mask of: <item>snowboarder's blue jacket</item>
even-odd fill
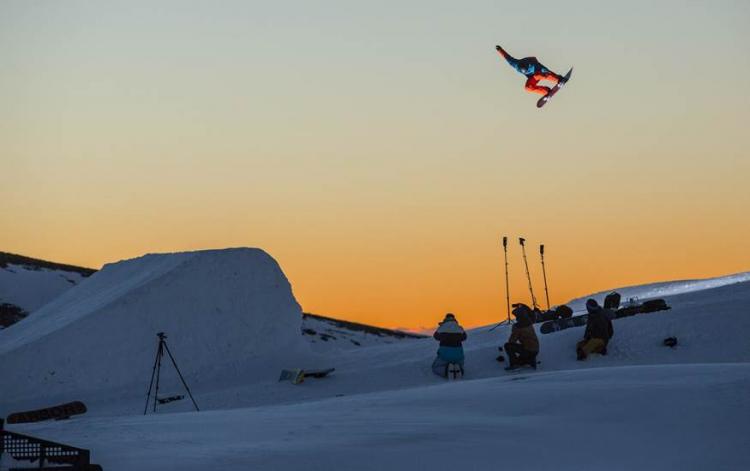
[[[438,357],[439,357],[448,363],[458,363],[463,364],[464,360],[464,352],[462,347],[450,347],[440,346],[437,352]]]

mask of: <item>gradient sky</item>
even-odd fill
[[[262,247],[280,262],[304,310],[384,326],[418,328],[433,326],[449,310],[468,327],[490,323],[506,315],[500,237],[510,235],[511,299],[529,300],[517,237],[525,236],[538,299],[543,300],[537,244],[545,243],[552,304],[615,286],[673,279],[715,276],[750,269],[750,167],[747,137],[750,120],[750,1],[546,1],[522,2],[390,1],[372,2],[0,1],[0,250],[91,267],[148,253],[237,246]],[[576,67],[570,84],[542,111],[535,107],[536,97],[523,91],[523,79],[496,56],[495,43],[518,57],[534,55],[558,73]]]

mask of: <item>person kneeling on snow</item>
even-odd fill
[[[432,337],[441,342],[437,352],[437,356],[432,365],[432,371],[439,376],[448,377],[448,365],[452,363],[459,365],[463,374],[464,358],[464,354],[462,346],[462,342],[466,340],[467,336],[464,330],[458,323],[452,313],[447,313]]]
[[[603,355],[607,353],[606,347],[614,332],[611,320],[610,310],[601,308],[594,299],[588,299],[586,303],[586,308],[588,312],[587,324],[583,340],[577,343],[576,347],[577,351],[577,360],[585,360],[590,353],[599,353]]]
[[[524,365],[528,365],[536,369],[537,360],[536,359],[539,352],[539,343],[533,325],[532,317],[533,312],[529,307],[524,304],[517,304],[512,313],[516,318],[516,322],[512,327],[511,334],[507,342],[503,347],[508,356],[510,365],[506,370],[514,370]]]

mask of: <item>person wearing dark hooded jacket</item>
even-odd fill
[[[452,313],[448,313],[439,324],[438,328],[433,335],[436,340],[440,342],[436,357],[433,363],[432,368],[433,372],[440,376],[447,377],[448,373],[447,370],[449,363],[454,363],[460,365],[462,373],[464,364],[464,354],[462,342],[466,340],[467,336],[464,330],[458,323]]]
[[[593,298],[586,301],[586,308],[588,312],[587,324],[583,340],[577,343],[576,347],[578,360],[584,360],[592,353],[598,353],[606,356],[608,342],[613,336],[614,332],[611,320],[612,316],[608,309],[603,309]]]
[[[511,311],[516,318],[516,322],[512,327],[511,334],[507,342],[503,347],[508,356],[509,364],[508,370],[513,370],[525,365],[530,366],[536,370],[536,359],[539,352],[539,342],[534,329],[532,318],[533,312],[529,307],[524,304],[519,304]]]

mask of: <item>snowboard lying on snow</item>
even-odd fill
[[[48,420],[59,420],[66,419],[72,416],[83,414],[88,411],[86,407],[81,401],[76,401],[54,406],[35,410],[13,413],[9,415],[5,421],[9,424],[14,424],[36,422]]]
[[[573,327],[585,326],[587,324],[588,314],[582,314],[584,315],[575,316],[568,318],[547,321],[541,324],[540,331],[542,334],[546,334],[563,330]]]
[[[629,306],[618,309],[615,311],[615,319],[630,316],[641,313],[646,313],[672,309],[670,308],[663,299],[650,300],[638,305]],[[588,314],[584,314],[564,319],[560,319],[544,322],[540,327],[540,333],[546,334],[563,330],[573,327],[585,326],[587,322]]]
[[[334,368],[329,368],[327,369],[313,369],[309,370],[297,369],[286,369],[282,370],[279,381],[284,381],[288,380],[292,382],[292,384],[298,384],[303,382],[306,377],[323,378],[336,369]]]

